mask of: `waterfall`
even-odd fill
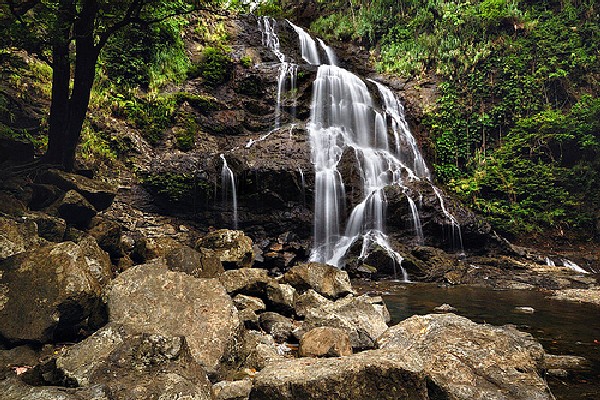
[[[460,254],[464,254],[464,250],[463,246],[461,229],[460,225],[451,213],[446,209],[442,194],[439,188],[432,184],[431,186],[433,190],[440,203],[440,206],[445,217],[451,223],[452,229],[452,244],[455,249],[460,251]]]
[[[237,196],[234,176],[233,172],[229,167],[226,160],[224,154],[220,154],[220,158],[221,158],[223,162],[223,166],[221,172],[222,200],[224,204],[228,202],[228,196],[229,188],[231,188],[232,203],[233,215],[232,219],[233,225],[233,229],[238,229],[238,217],[237,200]]]
[[[298,35],[300,43],[301,54],[303,59],[310,64],[315,65],[320,65],[320,60],[315,40],[305,31],[288,20],[285,21],[295,30]]]
[[[298,167],[299,174],[301,179],[302,200],[302,204],[305,205],[305,198],[306,198],[305,194],[305,190],[306,186],[304,172],[302,169],[303,168]]]
[[[317,39],[320,44],[322,48],[325,52],[327,56],[328,60],[327,64],[338,66],[337,58],[332,48],[324,43],[319,37],[318,39]]]

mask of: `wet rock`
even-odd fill
[[[343,329],[349,334],[353,349],[357,351],[374,348],[377,346],[376,339],[388,329],[384,316],[381,311],[370,302],[368,296],[364,296],[354,297],[350,295],[334,302],[330,301],[322,302],[317,303],[317,307],[304,307],[302,311],[305,316],[303,330],[306,331],[318,327],[325,326]],[[318,301],[318,297],[312,297]]]
[[[349,278],[347,273],[335,267],[329,265],[317,263],[309,263],[292,267],[284,276],[283,280],[291,285],[300,292],[304,292],[311,288],[322,295],[332,299],[337,299],[353,292]]]
[[[273,337],[277,343],[283,343],[292,336],[292,332],[295,328],[292,320],[282,315],[272,312],[261,313],[259,317],[260,325],[262,329]]]
[[[300,340],[299,349],[299,355],[302,357],[330,357],[347,356],[352,355],[352,347],[350,342],[350,338],[345,330],[329,327],[317,327],[305,333]]]
[[[449,398],[458,399],[551,399],[546,384],[538,373],[543,366],[544,350],[528,333],[523,333],[510,326],[498,327],[477,324],[463,317],[453,314],[433,314],[422,316],[414,316],[392,327],[377,340],[381,349],[394,351],[401,357],[414,359],[431,378],[434,383],[449,394]]]
[[[269,363],[263,370],[258,373],[250,396],[250,400],[319,399],[361,400],[368,399],[393,399],[420,400],[431,399],[425,378],[418,366],[408,360],[397,360],[392,353],[387,353],[376,350],[339,358],[302,358]]]
[[[234,305],[235,305],[239,312],[239,316],[244,325],[248,329],[260,329],[259,324],[259,318],[256,312],[262,311],[266,309],[266,305],[260,298],[249,296],[239,294],[233,298]]]
[[[104,217],[95,216],[91,222],[90,229],[86,232],[93,237],[94,237],[100,247],[110,255],[112,259],[117,259],[123,257],[125,253],[125,250],[122,241],[122,227],[119,223]]]
[[[588,289],[571,289],[557,290],[553,292],[552,299],[585,303],[589,303],[593,304],[600,305],[600,287],[595,287]]]
[[[113,185],[83,176],[58,170],[49,170],[37,177],[36,183],[49,184],[54,185],[64,191],[74,190],[83,196],[98,211],[102,211],[106,209],[112,204],[113,200],[117,193],[116,189]]]
[[[546,354],[544,358],[544,369],[556,369],[575,370],[579,370],[589,368],[589,362],[583,357],[578,356],[560,355],[556,355]]]
[[[124,325],[130,332],[147,332],[167,336],[185,336],[194,359],[205,367],[211,375],[226,366],[220,363],[231,354],[238,332],[240,323],[237,310],[219,280],[195,278],[184,273],[168,271],[163,265],[140,265],[129,269],[118,276],[112,283],[107,293],[109,317],[110,322]]]
[[[26,384],[17,378],[12,378],[0,381],[0,390],[3,400],[113,400],[108,394],[105,388],[101,386],[94,386],[86,388],[68,388],[48,386],[31,386]]]
[[[0,217],[0,260],[4,259],[16,254],[22,253],[42,243],[39,237],[37,237],[37,225],[28,219],[11,218],[5,217]]]
[[[58,206],[58,212],[61,218],[80,229],[84,229],[88,227],[92,219],[96,215],[96,211],[92,205],[80,194],[74,190],[70,190],[65,195]]]
[[[296,290],[290,285],[277,283],[273,283],[268,285],[266,293],[268,301],[271,307],[275,310],[281,310],[281,311],[289,314],[293,312],[295,305]]]
[[[249,267],[252,266],[254,259],[252,240],[241,231],[225,230],[218,230],[208,234],[197,242],[195,247],[199,250],[203,249],[204,251],[211,250],[216,254],[226,269]]]
[[[228,293],[233,295],[241,293],[258,297],[263,297],[266,292],[268,286],[276,283],[274,279],[269,277],[267,271],[259,268],[239,268],[241,269],[225,271],[219,278]]]
[[[170,270],[175,271],[183,272],[198,278],[215,278],[225,271],[218,257],[210,256],[207,257],[188,246],[182,246],[167,253],[166,258],[166,264]]]
[[[528,314],[533,314],[535,311],[536,310],[532,307],[516,307],[512,310],[517,313]]]
[[[252,330],[244,332],[241,345],[238,351],[238,358],[242,360],[242,365],[248,368],[256,370],[260,370],[263,368],[270,362],[283,359],[283,356],[279,353],[278,348],[273,337],[265,333]]]
[[[210,383],[204,369],[195,362],[184,337],[165,337],[160,335],[144,333],[132,335],[123,327],[113,325],[104,328],[79,344],[65,348],[56,360],[56,367],[63,375],[66,381],[82,386],[99,384],[105,386],[111,393],[118,393],[117,399],[142,399],[164,397],[168,398],[177,397],[212,400],[213,396]]]
[[[248,400],[252,386],[252,381],[248,379],[232,381],[221,381],[215,384],[213,388],[215,395],[215,400]]]
[[[434,308],[435,311],[438,312],[444,312],[444,313],[457,311],[458,310],[447,303],[443,303],[442,305]]]
[[[41,248],[0,261],[0,335],[11,341],[33,341],[43,343],[59,340],[71,340],[84,332],[97,329],[103,322],[104,307],[100,298],[102,287],[111,278],[110,259],[91,239],[80,244],[69,242],[47,245]]]

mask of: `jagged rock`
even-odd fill
[[[292,336],[292,332],[295,328],[292,320],[274,312],[267,312],[260,314],[259,319],[261,328],[268,333],[279,343],[284,343],[288,338]]]
[[[349,278],[346,272],[329,265],[317,263],[309,263],[292,267],[284,276],[284,281],[290,284],[298,291],[303,292],[309,289],[313,289],[321,295],[334,299],[342,297],[353,292]]]
[[[595,287],[587,289],[572,289],[554,290],[552,298],[558,300],[562,300],[600,305],[600,287]]]
[[[311,289],[304,293],[297,296],[295,300],[295,311],[298,316],[305,317],[311,309],[318,309],[330,306],[331,302],[330,300]]]
[[[433,314],[422,316],[414,316],[392,327],[377,340],[381,349],[394,351],[400,357],[414,359],[435,384],[448,393],[448,398],[457,399],[479,399],[483,400],[504,399],[550,399],[546,384],[538,373],[543,366],[544,350],[528,333],[519,332],[512,326],[498,327],[476,323],[465,318],[454,314]]]
[[[244,325],[248,329],[259,329],[259,323],[258,325],[259,318],[257,314],[258,311],[262,311],[266,309],[266,305],[260,298],[238,294],[233,299],[234,304],[239,311],[239,316]]]
[[[98,211],[102,211],[108,208],[112,203],[117,191],[113,185],[79,175],[58,170],[47,170],[37,178],[36,183],[49,184],[54,185],[64,191],[75,190],[84,197]]]
[[[296,291],[291,285],[277,283],[273,283],[268,285],[266,293],[268,302],[271,307],[276,310],[280,310],[286,313],[291,313],[295,307],[295,303]]]
[[[211,232],[196,243],[196,249],[203,249],[204,251],[211,250],[216,254],[225,267],[227,269],[248,267],[252,266],[254,259],[252,240],[241,231],[226,230],[224,229]]]
[[[221,381],[215,384],[213,388],[215,395],[216,400],[248,400],[252,386],[252,381],[248,379],[242,379],[244,380],[230,381]]]
[[[240,348],[238,350],[238,358],[242,361],[242,365],[248,368],[256,370],[260,370],[266,366],[269,362],[280,360],[284,358],[280,353],[273,337],[265,333],[253,330],[249,330],[244,332],[242,339]]]
[[[108,300],[109,322],[124,325],[130,332],[148,332],[168,336],[185,336],[194,359],[203,365],[210,374],[218,373],[223,361],[231,354],[240,326],[237,310],[219,280],[195,278],[184,273],[169,271],[163,265],[140,265],[129,269],[118,276],[111,284],[107,294]]]
[[[3,400],[114,400],[114,398],[109,396],[104,387],[100,386],[95,386],[84,388],[69,388],[49,386],[31,386],[26,384],[17,378],[12,378],[0,381],[0,390]]]
[[[106,387],[120,399],[174,398],[213,399],[212,390],[205,371],[193,358],[185,339],[181,337],[165,337],[160,335],[144,333],[132,335],[123,326],[109,325],[82,342],[70,347],[64,348],[56,360],[56,367],[67,382],[74,383],[79,386],[102,385]]]
[[[228,293],[234,295],[240,293],[251,295],[256,295],[260,297],[265,293],[268,286],[276,283],[274,279],[269,277],[267,271],[259,268],[239,268],[241,269],[225,271],[219,278]]]
[[[50,206],[58,200],[63,196],[65,192],[54,185],[34,183],[35,184],[31,184],[32,194],[31,198],[28,205],[31,210],[42,210]]]
[[[427,382],[418,365],[410,360],[396,359],[393,353],[374,350],[339,358],[302,358],[269,363],[264,369],[257,374],[249,400],[293,400],[308,399],[373,400],[397,399],[416,400],[426,400],[446,397],[431,397]]]
[[[352,348],[349,336],[345,330],[329,327],[317,327],[305,333],[300,340],[299,347],[299,355],[302,357],[321,357],[325,356],[329,357],[346,356],[352,355]]]
[[[168,253],[183,246],[183,245],[171,237],[167,236],[160,236],[162,237],[141,238],[135,242],[132,258],[139,263],[147,263],[151,260],[158,259],[165,262]]]
[[[28,219],[15,219],[4,217],[0,217],[0,260],[4,259],[16,254],[22,253],[38,245],[42,242],[37,235],[37,225]]]
[[[544,358],[544,369],[556,369],[575,370],[579,370],[583,369],[588,368],[590,363],[583,357],[578,356],[560,355],[556,355],[546,354]]]
[[[207,257],[188,246],[182,246],[167,253],[166,258],[166,263],[170,270],[175,271],[184,272],[195,277],[202,278],[213,278],[217,277],[225,271],[221,263],[217,257],[211,256]]]
[[[354,350],[361,350],[375,348],[377,338],[388,329],[382,310],[374,306],[367,295],[356,297],[350,295],[334,302],[330,301],[317,303],[315,307],[307,307],[303,308],[303,313],[305,317],[303,328],[304,332],[320,326],[325,326],[343,329],[349,334],[352,346]]]
[[[103,321],[104,308],[100,299],[102,287],[111,277],[110,261],[105,253],[91,239],[78,244],[71,242],[52,244],[0,261],[0,335],[11,341],[34,341],[44,343],[56,340],[69,340],[89,329],[95,330]]]
[[[88,227],[92,219],[96,215],[96,211],[92,205],[80,194],[74,190],[70,190],[65,195],[58,206],[58,212],[61,218],[79,228],[84,229]]]
[[[110,255],[112,259],[117,259],[122,257],[125,253],[123,244],[121,239],[122,233],[122,227],[119,223],[104,217],[97,216],[92,219],[90,229],[86,232],[93,237],[94,237],[100,247]]]
[[[29,212],[24,215],[25,218],[31,221],[35,222],[40,237],[52,242],[60,242],[64,240],[66,229],[66,223],[64,219],[59,218],[40,212]]]

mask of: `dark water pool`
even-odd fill
[[[567,377],[546,376],[548,383],[557,400],[600,400],[600,307],[596,306],[547,299],[547,293],[538,291],[520,290],[493,290],[479,287],[463,286],[440,288],[435,285],[421,284],[406,284],[389,282],[357,284],[359,291],[382,294],[394,323],[416,314],[434,313],[434,308],[446,303],[456,308],[456,313],[477,322],[498,325],[513,324],[520,330],[531,333],[543,346],[547,353],[561,355],[571,355],[582,356],[589,360],[591,367],[582,371],[570,371]],[[527,314],[515,312],[515,307],[534,307],[535,313]]]

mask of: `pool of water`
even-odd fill
[[[521,290],[494,290],[486,288],[469,286],[443,287],[426,284],[407,284],[391,282],[379,282],[375,283],[359,283],[355,285],[360,292],[370,292],[382,295],[391,315],[393,324],[416,314],[427,314],[435,312],[434,308],[446,303],[456,308],[455,312],[476,322],[497,325],[514,324],[519,330],[531,333],[543,346],[548,354],[584,356],[590,363],[590,368],[580,371],[570,371],[567,377],[546,376],[548,383],[557,400],[600,400],[600,307],[591,305],[552,300],[548,298],[548,294],[541,291]],[[535,311],[529,314],[516,312],[515,307],[532,307]]]

